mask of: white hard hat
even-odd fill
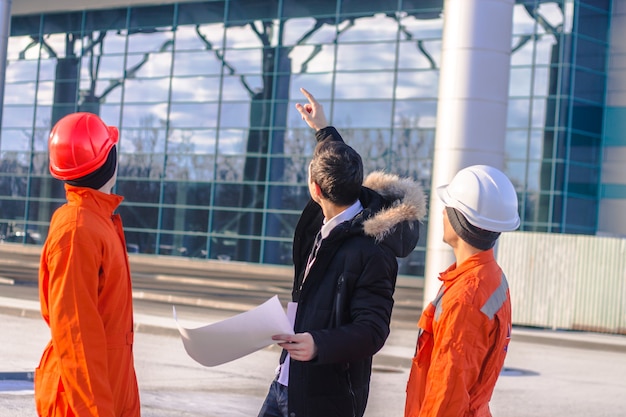
[[[446,206],[454,208],[460,211],[472,225],[493,232],[499,232],[512,231],[518,228],[520,224],[517,195],[512,184],[506,175],[496,168],[485,165],[475,165],[462,169],[457,173],[449,184],[436,188],[439,196]]]

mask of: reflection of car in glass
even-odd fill
[[[18,230],[9,233],[1,238],[4,242],[15,243],[37,244],[41,244],[41,237],[40,233],[32,231],[28,231],[26,232]]]
[[[129,243],[126,245],[127,249],[127,253],[140,253],[138,244]]]

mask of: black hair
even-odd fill
[[[323,196],[329,200],[334,204],[342,206],[351,205],[358,199],[363,180],[363,166],[361,157],[353,148],[341,141],[322,141],[316,146],[310,168],[311,181],[319,185]]]

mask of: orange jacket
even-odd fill
[[[505,358],[510,338],[511,322],[511,306],[507,281],[496,261],[492,249],[474,255],[458,266],[454,264],[439,276],[443,283],[438,296],[424,311],[419,321],[420,333],[407,386],[405,417],[463,416],[486,417],[491,416],[488,404]]]
[[[42,316],[50,328],[51,340],[45,349],[35,375],[35,399],[38,415],[44,417],[135,417],[140,415],[139,397],[133,361],[133,319],[131,278],[120,216],[112,214],[122,201],[122,197],[90,189],[65,185],[67,203],[58,209],[52,217],[48,237],[42,250],[39,277],[39,288]]]

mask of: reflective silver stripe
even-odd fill
[[[503,305],[507,299],[508,283],[504,274],[504,272],[501,277],[501,282],[497,289],[493,293],[482,307],[481,312],[488,316],[490,320],[493,319],[494,315],[498,312]]]
[[[435,309],[434,320],[437,321],[442,313],[443,309],[441,301],[445,291],[443,285],[434,301],[432,303],[435,307]]]

